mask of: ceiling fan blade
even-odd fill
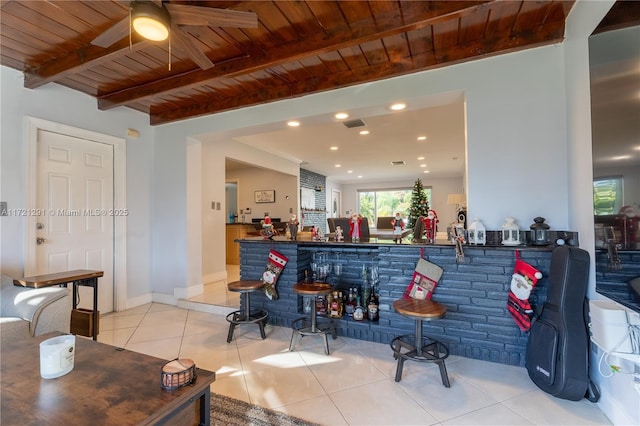
[[[207,57],[187,35],[183,33],[181,29],[176,25],[172,23],[171,32],[171,40],[175,43],[175,47],[187,53],[192,60],[201,68],[205,70],[214,67],[214,63]]]
[[[128,35],[130,30],[130,18],[131,17],[127,16],[121,20],[108,29],[91,41],[91,44],[105,48],[106,48]]]
[[[239,11],[178,4],[166,3],[165,6],[170,13],[173,23],[181,25],[209,26],[222,27],[249,28],[257,28],[258,24],[256,14],[252,12]]]

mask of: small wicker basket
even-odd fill
[[[168,390],[175,390],[191,384],[197,377],[195,364],[193,360],[189,359],[177,359],[177,358],[164,364],[161,369],[161,388]]]

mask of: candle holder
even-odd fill
[[[502,226],[502,244],[512,246],[521,244],[520,237],[520,231],[519,227],[516,222],[515,218],[511,217],[507,217],[504,224]]]
[[[534,223],[530,227],[530,240],[533,245],[545,246],[549,244],[549,232],[550,226],[544,222],[546,218],[539,217],[534,218]]]
[[[473,221],[469,226],[468,231],[468,240],[469,244],[478,245],[486,245],[486,229],[484,225],[475,217]]]

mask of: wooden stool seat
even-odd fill
[[[264,329],[267,319],[268,313],[260,309],[252,311],[250,307],[250,292],[259,291],[263,289],[264,283],[258,280],[239,280],[227,284],[228,291],[239,292],[245,294],[245,300],[244,309],[235,311],[226,316],[226,320],[230,323],[227,341],[229,344],[233,338],[234,329],[237,325],[246,324],[258,324],[262,339],[266,339],[266,334]]]
[[[302,317],[297,319],[292,322],[292,328],[293,330],[290,345],[290,351],[294,350],[298,340],[304,336],[313,335],[317,335],[322,337],[324,341],[325,354],[329,356],[329,348],[327,335],[330,333],[333,339],[337,339],[337,333],[334,322],[329,319],[328,323],[319,324],[317,317],[316,302],[317,296],[324,296],[332,292],[332,286],[326,283],[314,282],[311,283],[305,282],[293,284],[292,288],[295,293],[304,296],[312,296],[311,310],[310,317]]]
[[[258,290],[263,288],[264,284],[262,281],[256,280],[245,280],[243,281],[235,281],[227,284],[228,290],[234,292],[249,292]]]
[[[446,312],[446,306],[430,300],[423,300],[408,298],[395,300],[393,306],[397,313],[415,320],[415,329],[413,335],[403,335],[395,337],[390,343],[394,356],[398,361],[395,378],[396,383],[401,380],[404,362],[408,360],[422,362],[432,362],[438,364],[443,385],[450,388],[448,376],[444,360],[449,356],[449,350],[442,342],[423,336],[423,321],[429,321],[443,318]]]
[[[429,320],[442,318],[446,312],[446,307],[439,303],[429,300],[422,300],[410,298],[400,299],[394,301],[393,304],[394,309],[399,313],[403,315],[418,319]]]

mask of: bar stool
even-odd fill
[[[264,327],[267,319],[268,313],[262,309],[251,311],[250,304],[250,293],[256,291],[262,290],[264,285],[263,281],[244,280],[227,283],[228,291],[238,292],[245,295],[245,303],[244,310],[238,310],[231,313],[226,316],[226,320],[230,323],[227,341],[229,344],[233,338],[233,333],[236,326],[243,324],[258,324],[259,326],[262,339],[266,338]]]
[[[333,339],[337,339],[337,333],[334,322],[330,320],[329,323],[319,324],[317,317],[316,300],[318,296],[325,296],[331,293],[333,287],[329,284],[315,282],[311,283],[302,282],[292,285],[294,293],[304,296],[313,296],[313,300],[311,304],[311,309],[310,318],[302,317],[293,321],[292,326],[293,330],[289,350],[293,351],[299,338],[304,336],[315,335],[320,336],[324,339],[325,354],[329,356],[329,348],[327,336],[330,333]]]
[[[390,343],[394,356],[398,361],[395,378],[396,383],[401,381],[404,362],[408,360],[422,362],[432,362],[438,364],[443,385],[448,388],[450,385],[444,360],[449,356],[449,350],[442,342],[423,336],[423,322],[442,318],[446,312],[446,307],[434,301],[409,298],[394,300],[393,306],[397,313],[415,320],[415,335],[403,335],[395,337]]]

